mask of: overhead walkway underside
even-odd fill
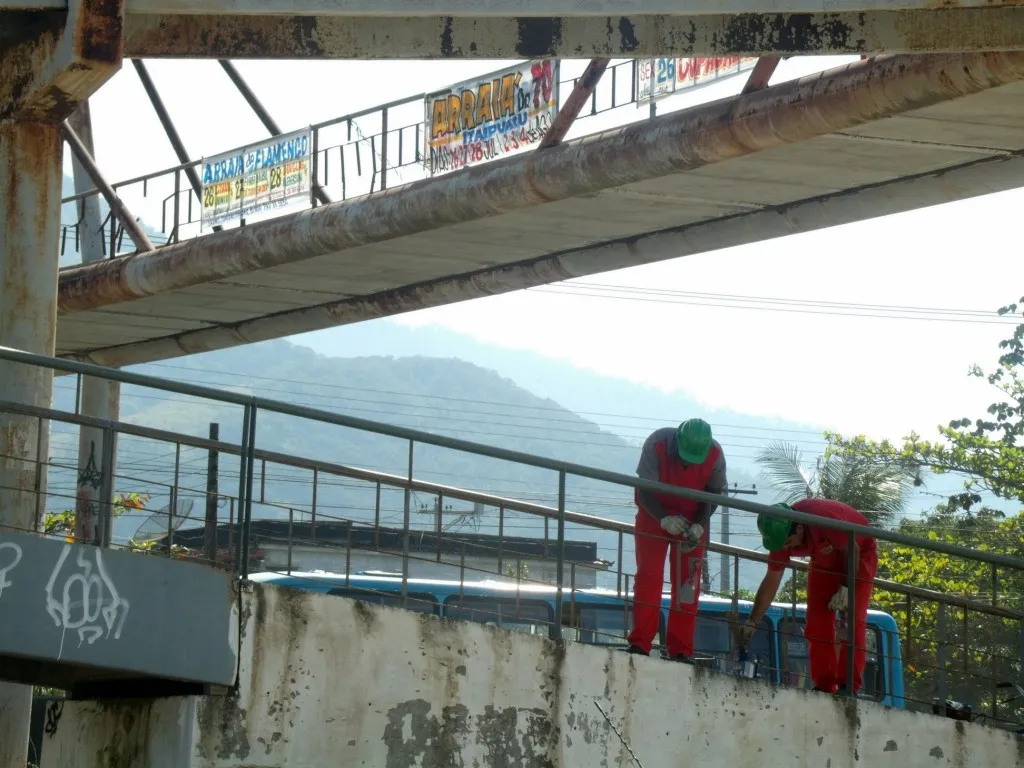
[[[1024,52],[1006,54],[879,57],[737,97],[643,121],[617,130],[343,202],[197,238],[157,250],[61,271],[57,354],[119,366],[255,342],[813,230],[1024,186]]]

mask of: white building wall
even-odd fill
[[[96,768],[142,766],[161,768],[319,768],[325,766],[550,768],[554,766],[632,766],[627,744],[645,768],[686,765],[699,767],[928,768],[979,766],[1024,768],[1024,747],[1005,731],[738,679],[692,667],[574,644],[558,646],[542,638],[307,593],[257,585],[245,597],[247,607],[238,695],[122,703],[67,702],[54,734],[44,740],[42,768]]]

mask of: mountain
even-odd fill
[[[335,358],[283,340],[135,367],[133,371],[269,397],[293,403],[633,475],[638,457],[637,446],[548,398],[538,396],[498,373],[461,360],[419,356],[396,358],[375,356]],[[407,472],[408,444],[401,440],[261,411],[256,424],[259,448],[403,475]],[[557,502],[557,476],[554,472],[420,444],[415,448],[413,473],[418,478],[554,506]],[[126,385],[122,391],[121,418],[128,422],[205,437],[211,421],[219,423],[221,439],[239,441],[242,409]],[[125,437],[119,440],[118,490],[151,493],[150,510],[167,507],[176,458],[174,446]],[[291,508],[298,519],[312,507],[312,473],[275,466],[256,468],[255,488],[254,516],[286,519]],[[324,474],[318,478],[317,519],[335,517],[374,521],[376,489],[368,484]],[[567,508],[625,522],[636,514],[630,490],[581,478],[566,479]],[[185,448],[178,455],[180,499],[194,499],[193,515],[202,516],[206,469],[206,452]],[[497,533],[498,509],[486,508],[482,516],[472,516],[471,504],[445,500],[453,509],[442,517],[445,525],[472,527],[484,533]],[[601,558],[618,561],[618,535],[569,525],[567,537],[598,541]],[[525,514],[507,513],[503,527],[507,535],[543,536],[543,522]],[[57,461],[71,466],[78,440],[72,431],[55,428],[50,451]],[[387,525],[400,525],[404,514],[404,494],[385,490],[381,495],[381,520]],[[428,530],[435,524],[434,499],[418,494],[412,501],[414,527]],[[220,471],[221,492],[236,496],[238,484],[237,458],[223,456]],[[749,545],[753,527],[750,516],[734,513],[731,529],[736,543]],[[56,408],[74,409],[74,380],[61,379],[55,394]],[[131,538],[146,516],[132,515],[118,521],[115,538]],[[74,475],[67,469],[51,473],[50,488],[74,489]],[[730,481],[749,488],[754,477],[737,468],[730,471]],[[759,566],[743,567],[742,579],[747,585],[760,576]],[[631,564],[631,546],[623,554]]]

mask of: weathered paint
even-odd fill
[[[972,52],[1024,49],[1024,7],[987,5],[978,7],[949,7],[868,13],[754,13],[734,15],[667,16],[649,15],[590,17],[475,17],[441,16],[411,18],[367,16],[191,15],[132,14],[125,19],[125,52],[129,57],[175,57],[289,59],[380,59],[469,58],[500,59],[550,57],[569,59],[612,57],[770,55]]]
[[[444,768],[450,767],[549,768],[556,766],[633,766],[630,749],[645,767],[690,764],[718,768],[742,768],[767,765],[892,768],[931,768],[939,763],[964,768],[969,764],[1023,768],[1024,753],[1010,732],[765,684],[681,665],[573,643],[555,644],[543,638],[336,598],[258,585],[244,597],[247,606],[238,690],[230,697],[118,703],[67,702],[55,732],[43,747],[43,768],[101,768],[114,742],[120,754],[174,754],[176,768],[266,768],[325,765]],[[133,712],[146,713],[151,722],[126,730],[123,719]]]
[[[16,43],[0,48],[0,119],[16,119],[45,122],[58,122],[67,118],[81,102],[97,89],[119,69],[123,50],[122,39],[123,0],[75,0],[66,13],[52,12],[35,15],[14,24],[20,28]]]
[[[56,329],[57,240],[59,231],[62,157],[59,130],[55,125],[6,122],[0,119],[0,344],[42,354],[53,354]],[[38,493],[46,491],[46,471],[39,470],[38,456],[48,456],[49,423],[39,424],[36,419],[0,413],[0,538],[12,531],[38,529]],[[27,744],[31,695],[31,688],[0,683],[0,767],[24,766]],[[52,371],[0,361],[0,398],[49,407],[52,388]]]
[[[610,14],[635,15],[684,15],[782,13],[814,13],[822,10],[868,12],[960,6],[1020,5],[1020,0],[808,0],[688,0],[683,7],[677,0],[551,0],[525,3],[520,0],[347,0],[343,5],[330,0],[261,0],[257,3],[247,0],[127,0],[127,12],[132,13],[255,15],[364,16],[387,17],[448,16],[493,16],[504,17],[549,15],[583,17],[603,17]],[[6,0],[27,3],[38,2],[42,5],[53,0]]]
[[[148,255],[132,255],[62,272],[58,303],[61,313],[83,311],[378,242],[685,171],[845,129],[1024,78],[1024,53],[922,57],[890,56],[861,61],[744,96],[719,101],[574,141],[542,152],[527,153],[354,200],[333,204],[168,246]]]

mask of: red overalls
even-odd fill
[[[835,613],[828,608],[829,601],[846,582],[845,562],[849,539],[846,533],[807,525],[804,546],[796,548],[787,548],[771,554],[768,565],[768,571],[783,571],[791,557],[810,557],[807,594],[807,608],[804,634],[808,641],[811,680],[818,689],[833,693],[846,681],[848,647],[844,636],[838,658],[836,652]],[[858,535],[859,558],[855,599],[855,614],[854,693],[860,690],[866,661],[866,630],[867,616],[878,560],[876,539]],[[815,498],[801,500],[791,505],[798,512],[864,525],[870,524],[860,512],[839,501]]]
[[[628,639],[629,643],[649,653],[658,630],[666,553],[672,541],[670,564],[672,600],[667,629],[666,649],[670,655],[682,654],[692,657],[703,559],[708,532],[704,533],[701,543],[691,552],[677,553],[677,547],[682,538],[671,536],[661,528],[660,521],[644,510],[637,492],[635,496],[638,509],[635,524],[635,545],[636,567],[633,609],[634,625]],[[704,491],[722,451],[714,444],[701,465],[687,465],[667,450],[669,440],[656,444],[659,462],[659,483]],[[654,494],[670,516],[680,515],[692,523],[698,514],[698,502],[661,494]],[[695,588],[693,600],[681,606],[677,604],[678,584],[693,575]],[[677,564],[681,565],[682,574],[677,572]]]

